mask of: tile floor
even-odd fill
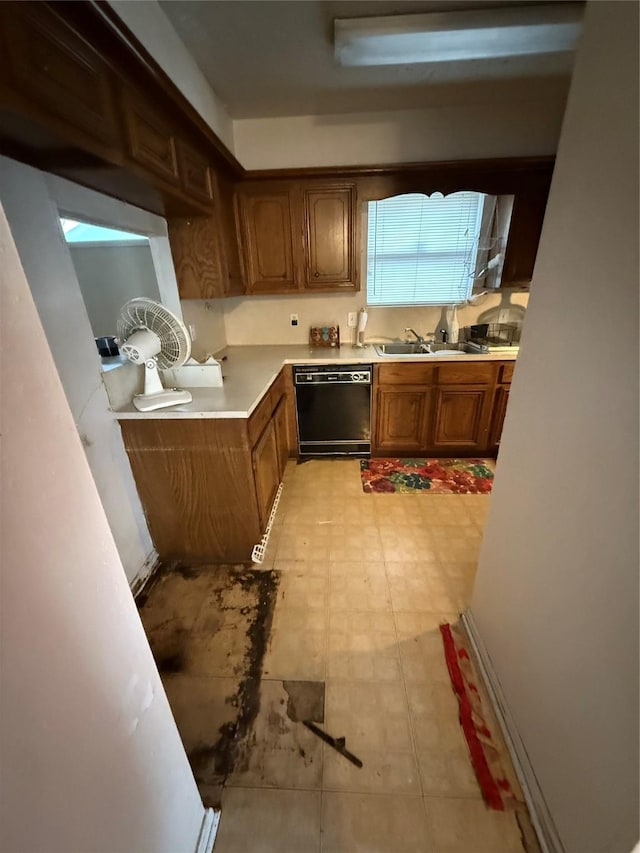
[[[483,526],[490,500],[489,496],[364,494],[361,487],[357,460],[327,460],[288,465],[283,494],[266,557],[260,569],[276,580],[275,605],[259,683],[259,701],[240,756],[223,779],[221,823],[214,853],[501,853],[537,850],[525,807],[500,813],[486,809],[472,770],[444,658],[438,624],[445,620],[454,621],[469,602]],[[215,642],[206,632],[208,613],[196,604],[203,590],[192,587],[185,593],[185,616],[178,628],[201,638],[197,667],[163,675],[172,706],[188,752],[203,744],[203,707],[211,707],[216,728],[232,719],[242,673],[242,642],[225,636],[216,616]],[[324,686],[324,716],[317,722],[330,734],[347,737],[347,748],[364,762],[360,769],[319,740],[291,714],[291,682],[317,682]],[[172,620],[150,611],[142,616],[148,631],[160,630]]]

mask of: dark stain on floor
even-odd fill
[[[297,681],[283,681],[283,687],[288,695],[287,710],[288,717],[294,722],[302,722],[309,720],[320,723],[324,723],[325,693],[325,682]]]
[[[160,568],[137,601],[153,654],[168,694],[174,715],[205,805],[218,806],[222,787],[230,773],[243,769],[247,763],[247,743],[260,708],[260,680],[272,622],[279,577],[274,571],[260,571],[242,566],[189,566],[182,563]],[[198,709],[184,696],[177,696],[175,677],[181,678],[182,693],[207,678],[222,691],[232,683],[234,688],[228,696],[212,693]]]

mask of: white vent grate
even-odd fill
[[[252,551],[252,562],[259,564],[263,562],[273,524],[283,488],[282,482],[278,488],[270,514],[267,526],[259,544],[255,545]]]

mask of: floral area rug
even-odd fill
[[[493,480],[493,460],[483,459],[372,458],[361,461],[361,475],[364,492],[373,493],[404,493],[419,492],[429,494],[487,494],[491,492]]]

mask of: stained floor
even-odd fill
[[[506,853],[539,850],[524,805],[500,813],[486,808],[472,770],[444,658],[438,624],[456,620],[470,600],[483,526],[490,501],[489,496],[363,494],[357,460],[330,460],[288,464],[281,503],[264,564],[259,567],[171,567],[159,576],[141,606],[141,615],[205,804],[223,806],[215,853]],[[357,767],[306,727],[305,720],[346,741],[346,748],[364,763]],[[512,787],[519,789],[511,769]]]

